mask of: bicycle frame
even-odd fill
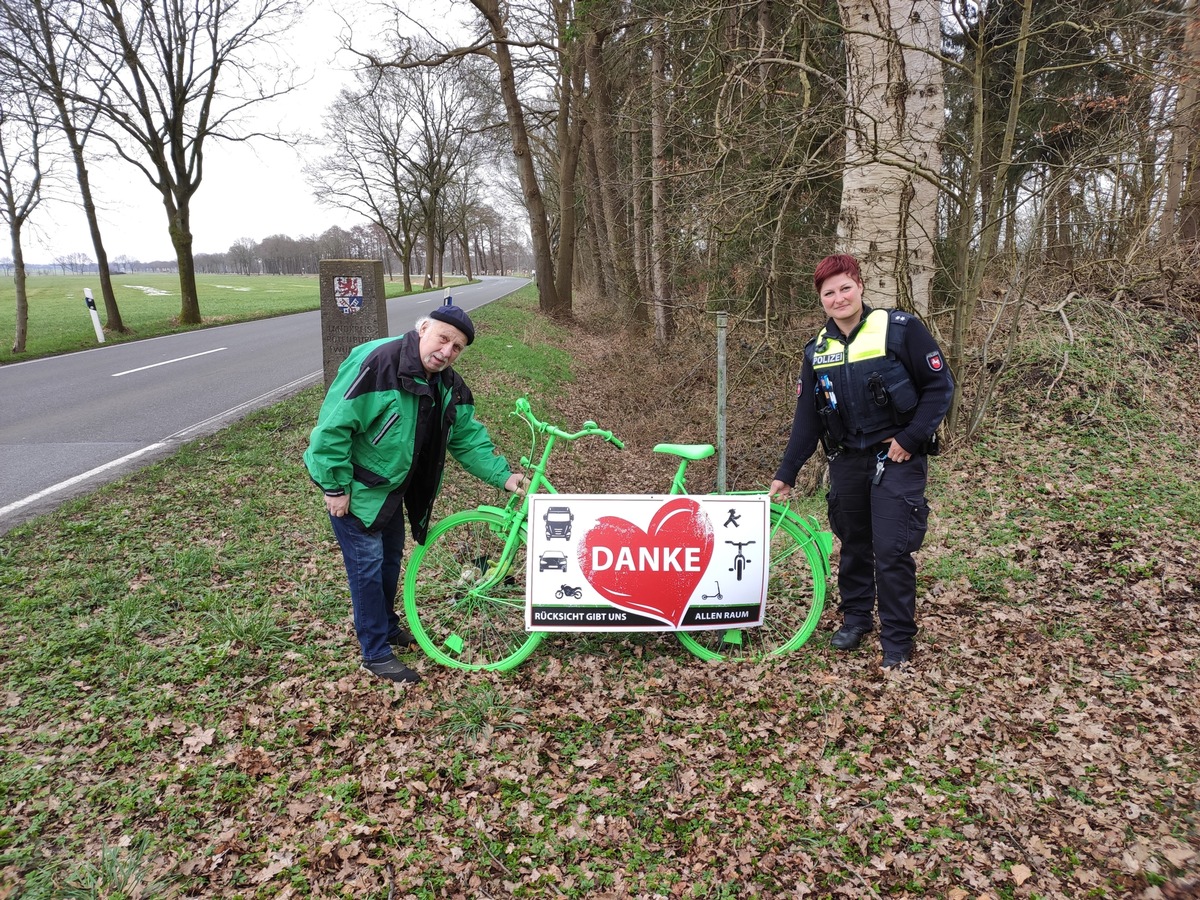
[[[557,439],[572,441],[588,435],[600,436],[620,449],[624,449],[624,443],[592,421],[585,421],[578,432],[570,433],[536,418],[527,397],[516,400],[514,413],[526,421],[536,437],[539,433],[547,436],[539,461],[530,471],[526,492],[512,496],[504,508],[483,506],[479,509],[500,513],[504,518],[508,534],[502,558],[497,567],[496,579],[509,572],[519,542],[525,535],[530,495],[542,488],[548,493],[558,493],[546,475],[549,459]],[[802,515],[791,508],[790,503],[784,504],[772,501],[770,512],[770,531],[767,542],[773,541],[785,518],[798,526],[817,547],[824,577],[828,579],[831,573],[829,558],[832,548],[832,534],[821,529],[815,518]],[[652,448],[656,452],[678,456],[679,462],[671,481],[668,495],[687,495],[686,476],[689,463],[711,457],[716,452],[712,444],[683,444],[661,443]],[[727,492],[732,495],[755,496],[766,492],[746,490]],[[531,458],[521,457],[521,466],[528,468]],[[495,584],[495,579],[488,579],[483,588]]]
[[[558,494],[547,473],[550,458],[559,440],[573,441],[594,434],[622,449],[625,444],[591,420],[572,433],[536,418],[526,397],[517,399],[514,411],[532,430],[531,456],[519,460],[528,480],[525,490],[512,494],[504,506],[484,505],[451,514],[431,530],[430,539],[410,556],[404,580],[405,608],[414,635],[427,654],[445,664],[467,669],[492,668],[507,669],[520,664],[546,635],[546,631],[528,631],[517,612],[522,606],[521,589],[525,553],[531,497],[537,493]],[[793,559],[783,571],[791,569],[793,579],[786,582],[787,597],[796,598],[795,585],[812,583],[813,599],[784,607],[793,613],[772,621],[772,628],[755,627],[753,638],[745,644],[742,628],[674,632],[679,640],[694,654],[704,659],[722,659],[745,654],[740,648],[754,644],[756,654],[789,652],[802,644],[817,625],[824,599],[833,536],[820,529],[815,518],[770,502],[770,537],[761,552],[770,554],[772,577],[777,563]],[[685,496],[687,464],[712,456],[716,451],[711,444],[659,444],[653,449],[680,457],[668,494]],[[431,571],[431,589],[435,592],[429,601],[420,600],[425,571]],[[492,537],[484,542],[473,541],[471,528]],[[427,610],[433,633],[427,632],[422,609]],[[730,494],[763,495],[765,491],[737,491]],[[545,438],[538,455],[539,435]]]
[[[510,571],[519,543],[524,540],[530,497],[544,487],[546,493],[558,493],[546,475],[549,458],[558,439],[573,441],[585,436],[597,435],[622,450],[625,444],[608,431],[601,429],[592,421],[585,421],[578,432],[570,433],[540,420],[534,415],[528,400],[522,397],[516,401],[514,414],[524,419],[534,433],[535,445],[537,434],[546,434],[546,439],[539,461],[532,469],[528,469],[531,458],[521,457],[521,465],[529,471],[526,490],[514,494],[503,508],[485,505],[479,506],[480,510],[498,513],[504,520],[503,527],[507,535],[502,555],[490,576],[480,583],[477,590],[485,590],[493,586]]]

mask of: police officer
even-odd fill
[[[916,565],[912,554],[920,548],[926,532],[929,509],[925,496],[929,452],[936,452],[936,430],[950,406],[954,383],[938,345],[924,325],[908,312],[871,308],[863,302],[863,282],[856,258],[839,253],[821,260],[814,272],[814,284],[828,320],[820,333],[806,345],[791,436],[771,488],[772,495],[787,497],[801,468],[821,441],[829,459],[830,489],[827,499],[830,523],[841,544],[838,578],[843,625],[830,640],[835,649],[853,650],[874,627],[874,607],[878,606],[884,669],[896,668],[909,661],[916,631],[915,614]]]

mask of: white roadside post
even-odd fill
[[[94,299],[91,289],[84,289],[85,302],[90,314],[98,342],[104,344],[105,338]]]
[[[453,305],[453,300],[451,294],[450,288],[446,287],[444,291],[443,300],[443,305]]]

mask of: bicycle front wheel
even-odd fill
[[[706,660],[755,659],[787,653],[803,645],[817,628],[824,606],[829,570],[828,556],[832,545],[832,536],[794,514],[787,507],[771,504],[771,550],[767,602],[763,625],[755,628],[677,632],[679,641],[696,656]]]
[[[523,662],[543,639],[546,633],[525,631],[526,542],[522,536],[510,558],[503,558],[509,525],[502,515],[475,509],[450,515],[431,529],[424,545],[414,547],[406,569],[404,585],[404,608],[409,628],[420,647],[433,660],[453,668],[509,670]]]

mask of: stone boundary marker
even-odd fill
[[[389,336],[383,264],[381,260],[320,260],[319,277],[324,383],[328,390],[340,365],[352,348],[362,343]]]

